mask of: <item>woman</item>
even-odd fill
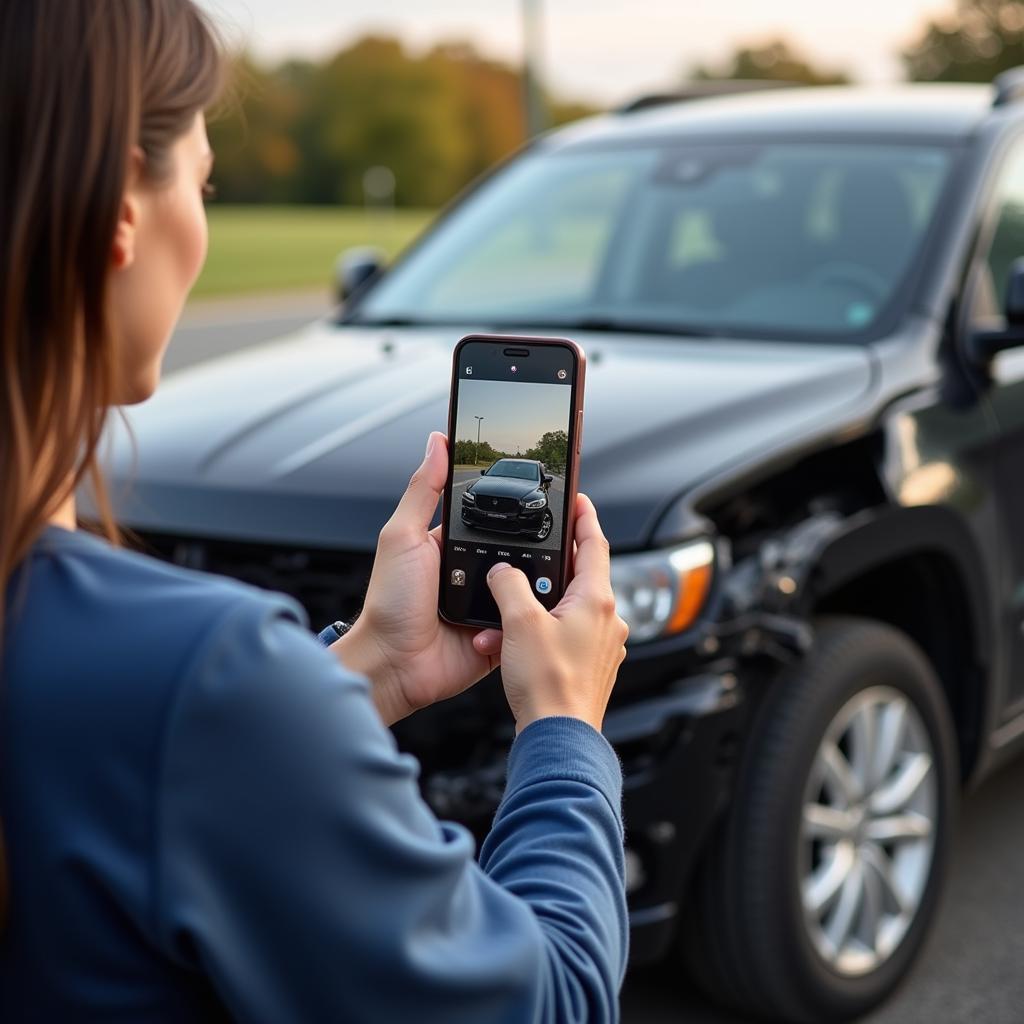
[[[446,473],[445,437],[431,433],[422,464],[383,531],[363,611],[354,628],[326,649],[310,632],[301,606],[286,596],[164,564],[120,546],[95,465],[99,430],[110,408],[143,400],[155,390],[168,337],[206,253],[203,195],[212,162],[202,114],[220,88],[221,58],[207,23],[189,0],[0,0],[0,231],[0,623],[0,815],[5,843],[0,950],[0,1019],[44,1021],[444,1021],[614,1020],[627,955],[620,761],[599,731],[626,639],[610,590],[607,547],[590,501],[578,500],[576,578],[554,614],[537,603],[522,572],[501,564],[488,577],[505,630],[473,633],[438,622],[439,542],[428,530]],[[473,838],[462,825],[437,821],[418,793],[416,759],[398,750],[387,724],[471,686],[500,661],[515,728],[504,797],[476,862]],[[104,537],[77,530],[74,491],[86,474],[92,479]]]

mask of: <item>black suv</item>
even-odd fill
[[[119,515],[164,557],[289,592],[305,604],[314,628],[358,610],[378,534],[419,458],[427,432],[446,423],[451,351],[460,335],[478,330],[571,335],[590,355],[581,487],[595,499],[612,546],[616,600],[633,633],[604,729],[623,760],[633,961],[684,962],[699,984],[731,1002],[778,1019],[814,1022],[852,1018],[878,1003],[908,970],[932,922],[950,849],[958,796],[1024,741],[1024,346],[1024,205],[1024,74],[1010,73],[990,86],[796,89],[644,106],[586,120],[543,136],[456,201],[396,265],[385,272],[363,254],[346,262],[344,310],[286,339],[173,375],[150,402],[126,411],[138,440],[138,468],[115,420],[110,468],[116,480],[135,481],[117,498]],[[421,759],[423,794],[436,811],[486,834],[501,790],[512,723],[496,677],[395,726],[398,744]]]
[[[545,540],[552,531],[553,517],[548,500],[548,490],[553,480],[539,461],[514,458],[502,458],[480,471],[482,479],[470,484],[462,491],[460,511],[462,523],[467,527],[505,533],[526,534],[537,540]]]

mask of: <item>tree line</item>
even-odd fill
[[[1001,72],[1024,64],[1024,0],[957,0],[953,9],[928,21],[913,40],[901,50],[899,56],[908,81],[989,82]],[[853,79],[847,70],[819,66],[783,39],[774,39],[754,45],[741,46],[721,64],[712,66],[698,65],[690,76],[696,79],[736,79],[784,81],[812,85],[843,84]]]
[[[521,80],[517,69],[482,56],[469,44],[445,43],[419,56],[411,54],[397,38],[368,35],[323,61],[291,60],[266,68],[244,53],[234,59],[226,101],[209,117],[208,132],[216,157],[214,176],[219,200],[245,202],[363,205],[365,175],[373,168],[385,167],[393,177],[395,206],[437,207],[480,174],[524,144],[526,133]],[[595,111],[594,107],[543,97],[549,124],[557,125]]]
[[[456,440],[454,446],[455,463],[465,465],[489,465],[500,458],[524,458],[542,462],[551,473],[564,474],[568,449],[568,438],[565,430],[545,432],[535,444],[524,452],[519,451],[513,452],[496,450],[488,441],[482,439],[479,443],[474,439]]]
[[[323,60],[289,60],[265,67],[244,53],[236,57],[227,102],[209,118],[208,132],[217,156],[214,177],[220,200],[239,202],[361,205],[370,200],[431,209],[445,203],[476,177],[518,149],[527,138],[519,69],[483,56],[469,43],[442,43],[420,55],[410,53],[397,38],[371,34]],[[999,71],[1024,63],[1024,0],[959,0],[951,14],[930,20],[900,55],[909,80],[988,81]],[[739,47],[722,63],[690,67],[679,80],[764,79],[817,85],[851,81],[847,70],[820,66],[782,38]],[[542,95],[549,124],[555,126],[597,111],[596,107]],[[367,173],[376,167],[376,184],[384,183],[386,193],[367,195]]]

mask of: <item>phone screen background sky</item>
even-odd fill
[[[477,441],[477,415],[483,415],[480,433],[480,442],[488,442],[496,451],[523,452],[536,444],[545,432],[560,430],[568,432],[572,388],[566,385],[463,379],[459,383],[455,439]]]

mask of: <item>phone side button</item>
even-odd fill
[[[575,446],[576,454],[579,455],[581,451],[583,419],[583,410],[581,409],[577,413],[576,434],[576,444]]]

